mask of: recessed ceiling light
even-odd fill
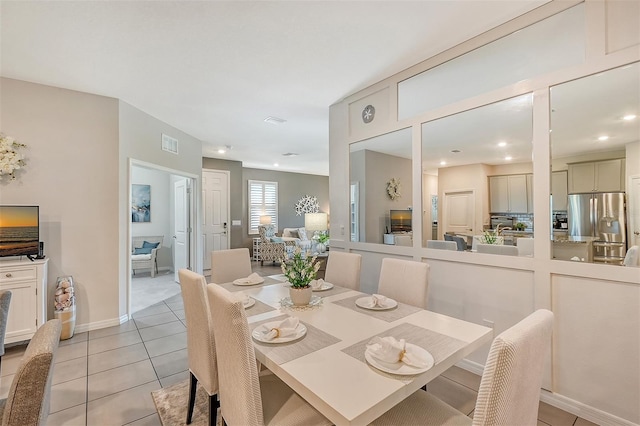
[[[638,117],[634,114],[629,114],[622,117],[622,119],[626,121],[631,121],[637,118]]]
[[[597,138],[599,139],[597,140],[601,141],[605,141],[609,139],[609,136],[605,135],[603,135]]]
[[[279,164],[278,163],[274,163],[273,166],[275,167],[279,167]]]
[[[510,156],[506,156],[505,159],[507,161],[511,161],[512,159],[512,157]]]
[[[502,141],[498,143],[498,146],[500,147],[504,147],[508,144],[506,142]]]
[[[264,119],[264,122],[272,124],[282,124],[286,122],[287,120],[277,117],[271,116],[269,116]]]
[[[441,161],[440,164],[441,165],[443,166],[447,164],[446,161]]]
[[[219,148],[217,152],[220,154],[224,154],[226,151],[226,150],[221,148],[220,150]]]

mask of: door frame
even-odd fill
[[[232,223],[230,210],[230,206],[231,200],[230,194],[231,174],[229,170],[223,170],[207,168],[203,168],[202,171],[203,176],[205,172],[211,172],[222,173],[227,176],[226,200],[227,204],[227,231],[226,235],[227,243],[227,248],[231,249],[231,233]],[[205,241],[204,231],[201,236],[201,246],[203,247],[203,251],[202,256],[207,255],[204,253]],[[204,221],[204,212],[205,206],[203,201],[202,206],[202,217]],[[204,189],[204,182],[203,182],[201,190],[202,192]],[[204,263],[203,264],[203,271],[204,269]],[[201,260],[204,262],[204,258]]]
[[[182,177],[190,180],[192,195],[189,199],[189,217],[191,237],[189,239],[189,263],[188,267],[192,270],[198,272],[198,266],[201,270],[201,265],[197,261],[200,250],[195,238],[192,235],[200,229],[197,225],[198,216],[196,207],[198,203],[195,195],[199,189],[198,188],[199,176],[186,172],[135,159],[129,157],[128,161],[127,190],[128,198],[124,204],[127,210],[126,215],[127,219],[126,234],[126,250],[124,262],[125,262],[126,280],[127,306],[126,310],[128,319],[132,319],[131,304],[131,285],[132,273],[130,257],[132,249],[131,197],[132,171],[134,167],[140,167],[155,170]],[[175,209],[170,196],[170,208]]]

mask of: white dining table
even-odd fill
[[[355,306],[354,299],[367,294],[337,287],[332,291],[313,293],[323,298],[318,305],[304,308],[289,307],[280,303],[290,293],[284,282],[274,284],[241,288],[245,293],[256,300],[257,310],[252,312],[253,306],[245,311],[251,329],[262,323],[295,316],[307,327],[307,334],[299,340],[282,344],[271,344],[254,341],[257,359],[336,425],[364,425],[368,424],[473,352],[493,339],[493,329],[400,303],[394,311],[369,311]],[[406,337],[408,343],[420,344],[434,356],[435,364],[425,372],[410,376],[402,376],[383,372],[369,365],[364,358],[364,349],[367,342],[375,335],[383,336]],[[272,276],[277,280],[283,276]]]

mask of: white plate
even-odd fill
[[[317,291],[325,291],[333,288],[334,286],[333,284],[326,282],[324,282],[322,286],[320,288],[316,289],[312,288],[312,291],[316,292]]]
[[[260,342],[267,343],[283,343],[293,341],[298,339],[302,337],[306,334],[307,330],[306,326],[299,322],[296,330],[296,334],[290,336],[282,337],[275,338],[271,340],[264,340],[264,326],[268,330],[280,324],[282,321],[276,321],[274,322],[266,323],[256,327],[252,333],[252,337],[256,340]]]
[[[260,284],[264,282],[264,278],[260,278],[259,280],[255,281],[249,281],[248,282],[246,278],[241,278],[233,281],[234,286],[235,285],[242,286],[248,286]]]
[[[381,307],[380,306],[370,307],[371,300],[372,300],[371,296],[366,296],[356,300],[355,303],[358,307],[371,310],[387,310],[395,308],[399,304],[395,300],[387,298],[385,302],[385,306]]]
[[[250,297],[249,299],[243,302],[244,308],[246,309],[251,307],[255,305],[256,300]]]
[[[290,297],[285,297],[280,300],[281,305],[284,307],[297,307],[312,306],[316,306],[320,304],[322,300],[322,298],[318,296],[312,295],[311,299],[308,305],[304,305],[298,306],[299,305],[294,305]]]
[[[370,365],[382,371],[393,374],[402,375],[413,375],[422,373],[430,369],[434,365],[435,361],[432,355],[426,350],[418,346],[406,342],[406,349],[415,353],[421,353],[424,358],[427,359],[427,367],[421,368],[413,367],[401,362],[392,363],[388,363],[380,360],[371,355],[368,350],[365,350],[365,359]]]

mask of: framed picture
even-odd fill
[[[132,222],[150,222],[150,185],[132,184],[132,191],[131,212]]]

